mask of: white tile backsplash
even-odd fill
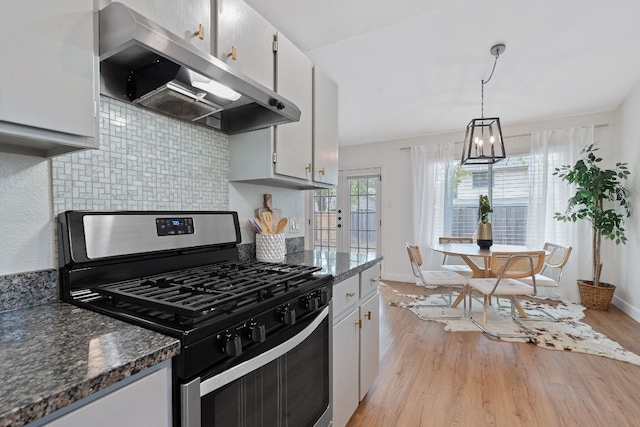
[[[100,148],[52,158],[52,181],[54,214],[71,209],[94,210],[229,210],[229,192],[228,179],[229,157],[228,139],[226,135],[209,128],[181,121],[140,108],[134,105],[102,96],[99,122]]]

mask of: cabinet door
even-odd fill
[[[217,0],[217,4],[215,21],[217,26],[215,46],[216,46],[215,56],[224,61],[231,67],[248,76],[269,89],[274,90],[274,57],[273,44],[276,32],[275,28],[253,9],[242,0]],[[235,56],[231,55],[235,49]]]
[[[45,427],[109,427],[113,426],[124,427],[155,426],[159,427],[172,425],[171,395],[171,375],[170,368],[163,368],[154,372],[97,399],[46,424]]]
[[[333,406],[333,427],[344,427],[359,404],[358,391],[358,364],[359,342],[358,338],[359,332],[359,311],[356,309],[333,327]]]
[[[137,12],[182,38],[207,53],[211,54],[211,15],[211,2],[207,0],[118,0],[131,8]],[[204,34],[201,40],[196,34],[201,24],[204,26]]]
[[[338,180],[338,85],[316,66],[314,66],[313,83],[313,181],[337,186]]]
[[[376,294],[360,306],[360,316],[362,327],[360,331],[360,369],[359,400],[362,400],[378,375],[379,369],[379,294]]]
[[[47,2],[4,2],[0,20],[0,134],[12,134],[11,124],[29,127],[13,132],[26,139],[30,139],[29,129],[34,129],[33,139],[46,140],[55,138],[43,134],[45,130],[60,132],[58,136],[64,145],[65,136],[72,140],[71,135],[94,138],[96,131],[97,101],[97,58],[94,52],[94,19],[92,2],[84,0],[62,0]],[[97,137],[94,145],[92,140],[86,141],[87,145],[97,146]],[[0,144],[5,139],[0,135]],[[78,145],[82,143],[82,139],[77,140]]]
[[[308,180],[312,177],[311,171],[312,165],[312,63],[301,51],[280,33],[278,33],[278,47],[276,55],[276,91],[297,105],[301,112],[300,121],[277,126],[275,139],[277,160],[275,166],[275,173]]]

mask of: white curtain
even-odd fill
[[[423,269],[430,270],[437,269],[442,262],[442,255],[435,253],[428,248],[437,241],[438,237],[443,235],[443,229],[445,200],[448,196],[448,178],[450,166],[454,159],[454,144],[451,142],[421,146],[411,147],[411,158],[413,222],[413,242],[421,247],[424,260]]]
[[[527,243],[528,247],[542,247],[545,242],[549,242],[571,246],[573,250],[568,263],[564,270],[560,287],[556,291],[561,298],[574,302],[580,301],[577,287],[575,283],[578,278],[579,260],[586,255],[581,249],[586,244],[589,249],[590,244],[588,228],[578,223],[565,223],[553,219],[554,213],[565,211],[568,199],[573,195],[574,188],[553,174],[556,168],[565,165],[573,165],[577,159],[582,148],[594,142],[594,126],[537,132],[532,133],[530,153],[530,196],[528,208]]]

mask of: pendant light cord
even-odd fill
[[[494,73],[498,59],[500,54],[499,50],[497,51],[496,51],[494,63],[489,77],[485,82],[485,80],[481,80],[481,118],[484,118],[484,85],[490,81]]]

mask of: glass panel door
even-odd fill
[[[365,253],[378,252],[379,242],[379,232],[381,224],[380,214],[380,169],[375,169],[340,171],[339,185],[337,189],[321,189],[313,191],[312,203],[311,246],[314,250],[327,250],[343,252],[358,252]]]

